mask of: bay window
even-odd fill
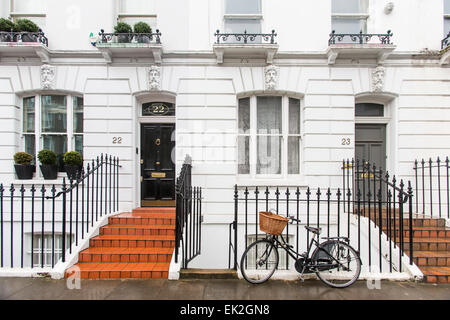
[[[289,175],[298,175],[300,172],[300,146],[301,142],[300,121],[300,116],[301,112],[299,99],[283,96],[259,96],[239,99],[238,112],[238,174],[254,176],[281,177]]]
[[[58,156],[60,160],[60,170],[63,169],[61,161],[62,157],[65,152],[73,150],[83,153],[83,97],[60,95],[37,95],[23,98],[23,116],[22,121],[23,149],[35,157],[40,150],[45,149],[54,151]]]

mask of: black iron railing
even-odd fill
[[[59,190],[54,184],[49,187],[44,185],[27,188],[23,185],[19,186],[12,184],[8,187],[0,183],[0,249],[1,267],[17,268],[16,261],[20,260],[20,268],[26,267],[25,261],[26,257],[25,246],[29,247],[30,258],[29,263],[30,268],[41,267],[54,267],[58,260],[65,262],[67,251],[72,254],[72,245],[77,246],[84,238],[97,221],[103,216],[119,210],[119,158],[102,154],[82,169],[76,180],[71,180],[67,184],[65,177]],[[6,262],[6,248],[9,252],[9,263]],[[40,248],[35,249],[35,241],[40,242]],[[25,237],[28,233],[31,239],[26,243]],[[20,251],[16,249],[15,244],[20,244]],[[61,239],[57,240],[57,235],[61,235]],[[56,243],[61,248],[55,249]],[[9,233],[8,239],[6,233],[7,229]]]
[[[356,43],[363,44],[368,43],[374,38],[378,38],[381,44],[391,44],[391,38],[394,34],[389,29],[386,34],[367,34],[362,32],[355,34],[337,34],[334,29],[330,35],[328,44],[331,45],[336,44],[336,42],[341,43]]]
[[[216,44],[220,44],[221,42],[236,43],[242,43],[246,44],[251,43],[257,43],[264,42],[272,44],[276,44],[275,39],[277,35],[273,29],[270,34],[256,33],[247,33],[246,29],[243,33],[221,33],[218,29],[214,35],[216,38]]]
[[[304,225],[322,228],[322,237],[347,237],[352,245],[362,257],[363,263],[369,266],[369,270],[373,267],[378,266],[380,272],[384,272],[383,265],[388,265],[388,272],[398,271],[402,272],[402,265],[406,251],[410,252],[409,264],[413,264],[412,256],[413,244],[411,236],[408,241],[409,246],[405,245],[406,231],[412,234],[412,189],[410,185],[406,190],[402,180],[396,193],[387,190],[387,199],[383,200],[380,187],[376,192],[368,190],[367,198],[363,201],[361,189],[358,191],[353,202],[351,188],[344,190],[338,189],[333,191],[329,188],[324,189],[318,188],[313,190],[309,188],[303,190],[299,187],[288,188],[272,187],[241,187],[235,186],[234,194],[235,212],[235,226],[242,224],[244,239],[244,246],[247,247],[250,243],[267,236],[259,230],[258,211],[268,211],[272,209],[280,215],[288,217],[292,216],[301,220]],[[304,227],[297,224],[293,225],[287,224],[283,236],[297,253],[301,253],[302,242],[308,246],[312,235]],[[362,242],[362,229],[361,220],[366,217],[368,241]],[[237,230],[235,230],[235,238],[233,247],[234,259],[234,267],[236,270],[238,261],[237,251]],[[293,263],[289,261],[289,256],[287,252],[283,264],[278,266],[279,269],[290,269]],[[383,252],[383,232],[390,240],[388,249]],[[376,242],[376,258],[372,251]],[[355,210],[344,212],[346,206]],[[408,230],[402,227],[409,223]],[[372,232],[377,232],[377,240]],[[394,260],[398,255],[398,264]]]
[[[100,38],[100,43],[148,43],[161,44],[161,34],[159,30],[154,33],[105,33],[102,28],[99,34]]]
[[[176,219],[175,242],[175,261],[177,264],[180,247],[182,256],[181,267],[186,269],[190,261],[191,261],[201,253],[201,235],[202,213],[202,191],[201,187],[193,187],[191,173],[192,166],[190,157],[187,156],[183,165],[179,176],[176,183]]]
[[[443,162],[438,156],[435,162],[430,158],[427,160],[415,160],[413,169],[415,178],[416,206],[416,213],[420,213],[424,215],[428,215],[434,217],[445,218],[450,219],[450,190],[449,185],[450,181],[449,176],[449,159],[448,155]]]
[[[447,48],[450,44],[450,31],[447,36],[441,41],[441,49],[443,49]]]
[[[38,32],[17,32],[13,31],[9,32],[1,31],[0,34],[0,42],[23,42],[21,43],[30,42],[36,42],[41,43],[47,46],[48,46],[48,40],[44,33],[40,28]]]

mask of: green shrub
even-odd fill
[[[116,26],[114,28],[114,32],[117,33],[132,33],[132,27],[128,24],[124,22],[118,22]]]
[[[152,31],[151,27],[146,23],[144,22],[139,22],[134,25],[134,32],[137,33],[151,33]]]
[[[16,152],[14,156],[14,161],[16,164],[25,165],[29,165],[33,161],[33,157],[31,154],[24,152]]]
[[[56,153],[50,150],[42,149],[44,150],[39,151],[38,156],[37,156],[41,164],[46,165],[55,165],[57,162],[57,157]]]
[[[79,153],[75,151],[65,152],[63,160],[66,165],[74,165],[72,166],[82,165],[83,161],[82,157],[81,157],[80,153]]]
[[[0,31],[9,32],[12,30],[15,31],[17,28],[16,24],[9,20],[4,18],[0,18]]]
[[[18,19],[16,23],[17,29],[17,31],[22,32],[38,32],[40,27],[30,20],[26,19]]]

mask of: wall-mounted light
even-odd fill
[[[386,4],[384,10],[385,14],[390,14],[393,10],[394,6],[393,2],[390,2]]]

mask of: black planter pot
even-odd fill
[[[150,36],[144,35],[139,35],[137,38],[137,42],[140,43],[150,43]]]
[[[15,164],[14,166],[18,179],[23,180],[28,180],[33,178],[33,174],[35,171],[35,165],[25,165]]]
[[[65,169],[69,180],[73,180],[74,181],[81,177],[82,171],[82,166],[80,165],[65,165]]]
[[[40,169],[43,175],[44,179],[49,180],[53,180],[57,179],[58,171],[58,165],[40,165]]]
[[[12,42],[12,38],[10,34],[2,34],[0,37],[0,42]]]
[[[22,42],[37,42],[37,37],[34,37],[30,35],[25,33],[26,34],[22,34]]]
[[[123,35],[119,35],[117,36],[118,42],[119,43],[130,43],[131,41],[131,36],[127,34]]]

